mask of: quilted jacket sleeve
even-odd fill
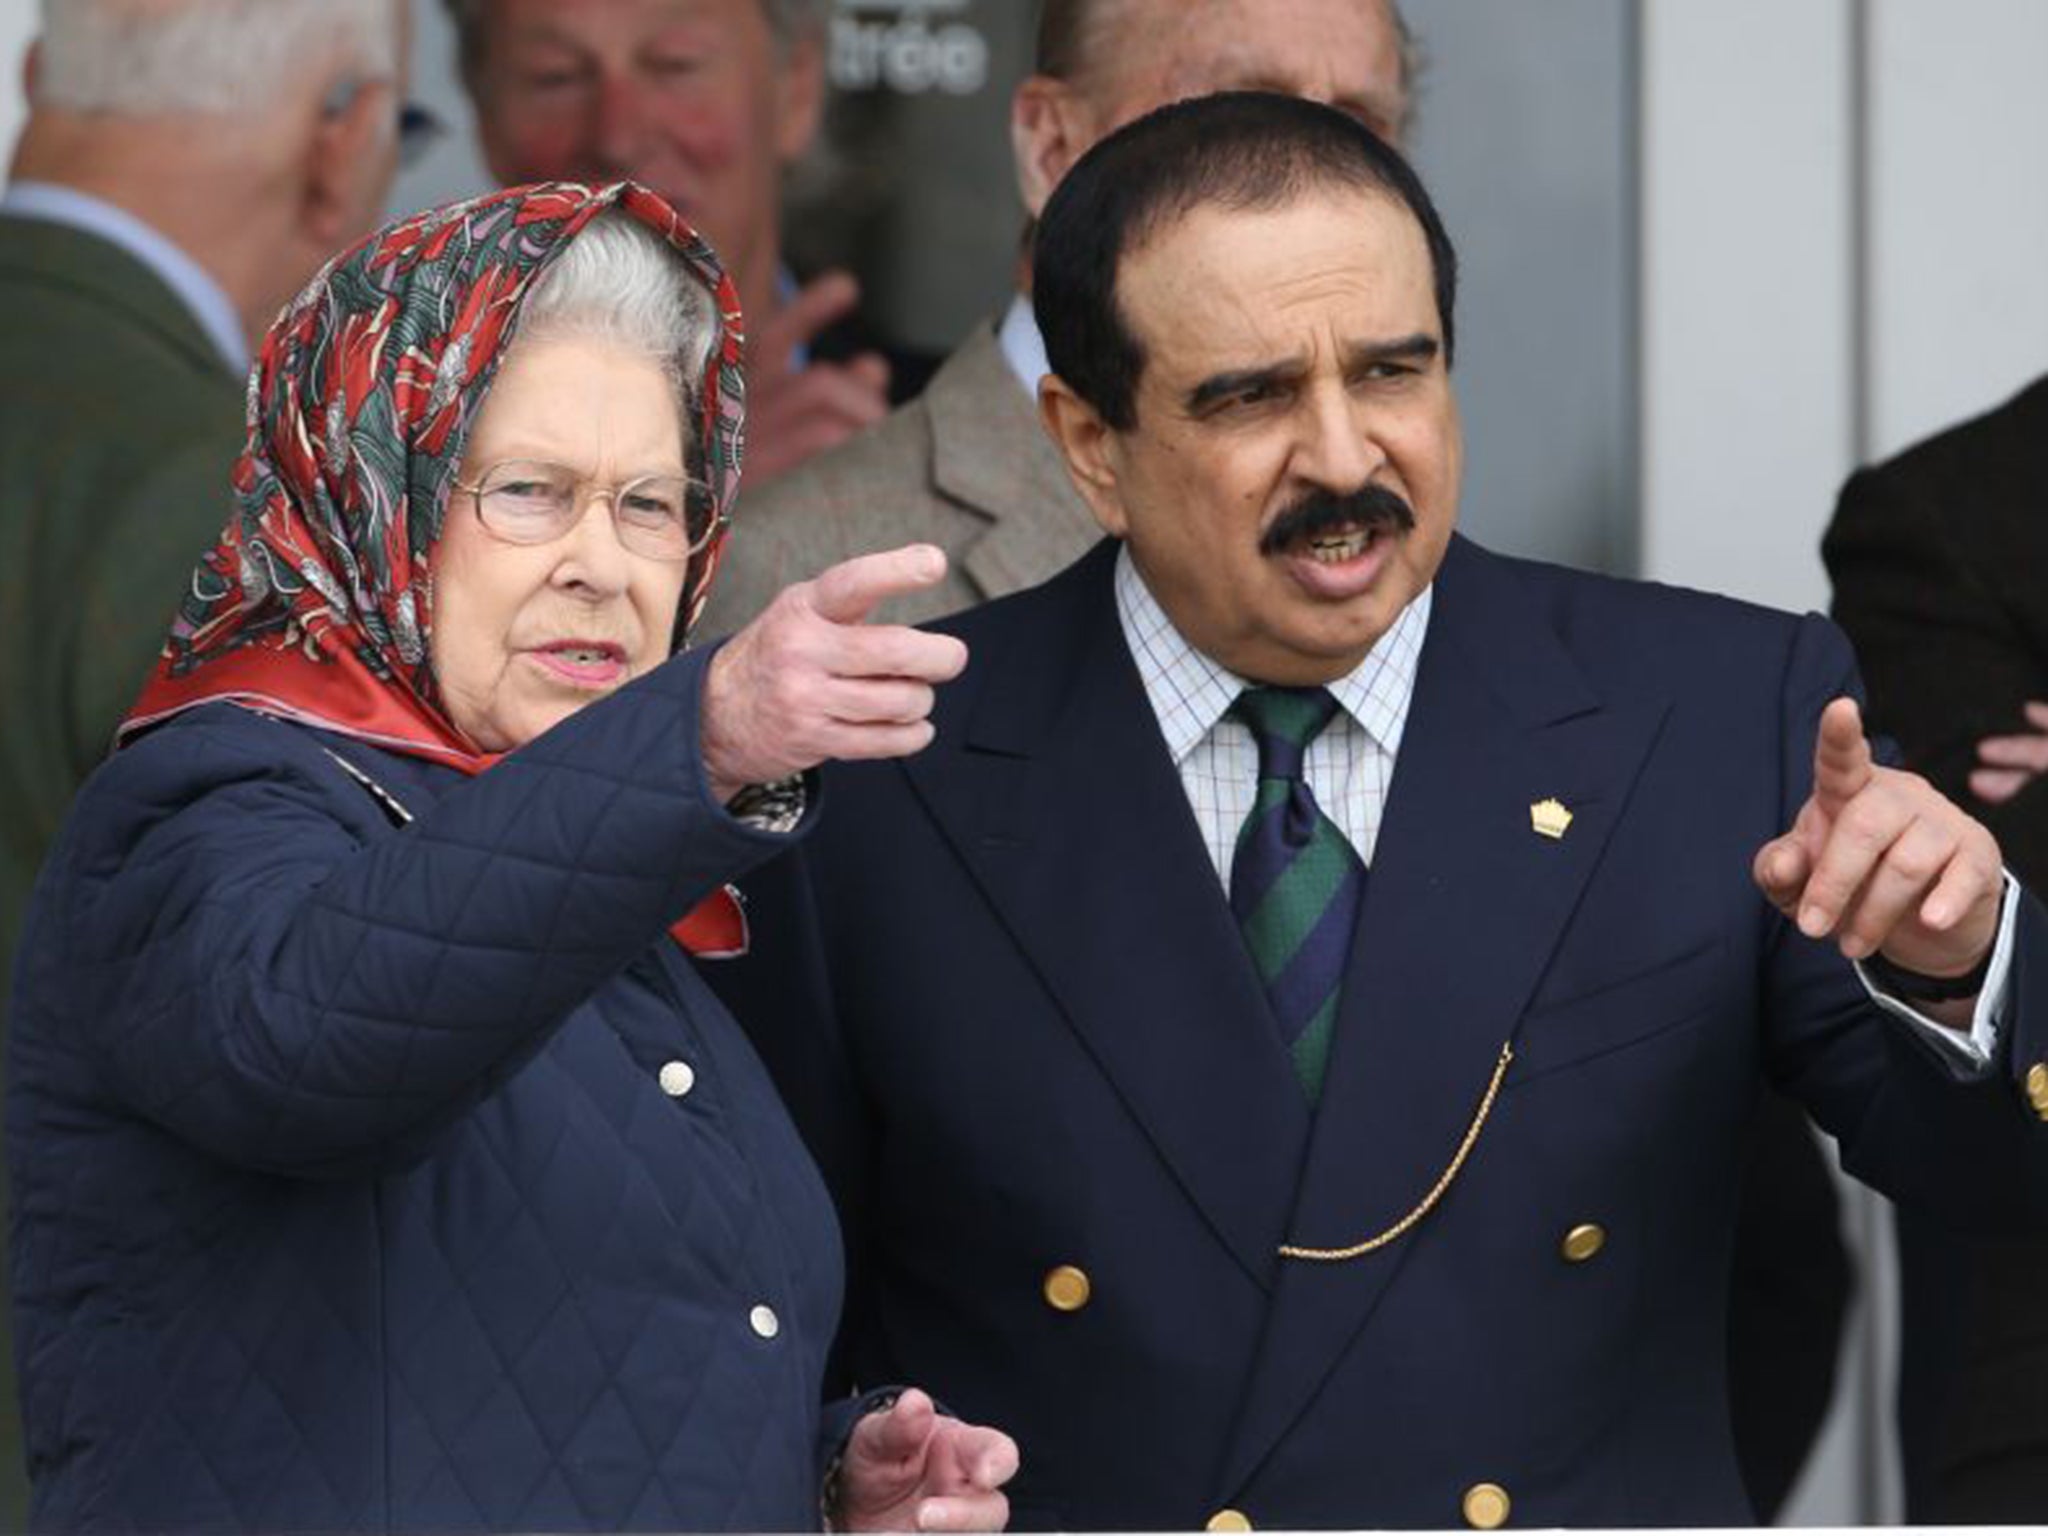
[[[88,1052],[112,1093],[170,1131],[237,1165],[313,1176],[381,1170],[422,1156],[439,1130],[518,1069],[562,1020],[712,888],[789,841],[742,825],[710,799],[696,750],[703,654],[679,658],[610,699],[590,706],[474,780],[451,784],[441,801],[401,831],[380,825],[365,794],[339,772],[310,733],[228,710],[153,734],[121,754],[84,794],[31,930],[37,958],[22,991],[68,1046]]]

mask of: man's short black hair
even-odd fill
[[[1116,297],[1120,262],[1161,230],[1202,206],[1261,212],[1286,207],[1314,189],[1376,191],[1402,204],[1419,223],[1428,245],[1446,366],[1452,358],[1457,257],[1425,188],[1402,156],[1354,118],[1301,98],[1261,92],[1230,92],[1183,100],[1136,119],[1097,143],[1071,168],[1045,205],[1037,234],[1033,274],[1033,305],[1052,369],[1116,431],[1135,424],[1135,393],[1145,362],[1142,346],[1126,324]]]

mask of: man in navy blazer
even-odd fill
[[[1033,293],[1055,374],[1041,390],[1042,417],[1109,540],[1050,583],[950,622],[973,659],[937,702],[935,744],[916,758],[829,772],[823,821],[807,848],[752,882],[756,953],[718,979],[761,1043],[841,1200],[853,1263],[840,1362],[855,1381],[925,1380],[961,1414],[1010,1426],[1024,1451],[1012,1523],[1076,1528],[1738,1524],[1750,1519],[1729,1440],[1724,1313],[1742,1123],[1766,1075],[1805,1102],[1860,1177],[1960,1224],[2048,1224],[2048,1023],[2038,999],[2044,915],[2003,873],[1993,838],[1919,779],[1874,764],[1861,732],[1850,651],[1826,621],[1496,557],[1454,535],[1460,440],[1450,384],[1456,260],[1425,193],[1400,157],[1342,115],[1286,97],[1229,94],[1171,106],[1108,137],[1074,168],[1044,213]],[[1251,693],[1279,691],[1328,722],[1291,754]],[[1263,902],[1285,886],[1310,936],[1276,960]]]

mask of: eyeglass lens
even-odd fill
[[[618,487],[595,487],[564,465],[514,460],[493,466],[475,487],[480,515],[489,530],[508,541],[525,544],[548,542],[565,534],[576,522],[586,494],[601,493],[609,500],[619,539],[628,549],[656,559],[684,560],[707,542],[714,522],[709,489],[683,476],[645,476]]]

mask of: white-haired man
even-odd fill
[[[30,110],[0,203],[0,627],[0,973],[5,976],[22,905],[45,846],[76,786],[102,755],[166,631],[163,596],[217,534],[229,510],[229,472],[242,438],[243,373],[269,319],[329,254],[374,225],[395,165],[406,48],[406,10],[394,0],[46,0],[26,71]],[[0,1454],[12,1477],[20,1457]]]
[[[825,94],[825,29],[831,0],[489,0],[445,0],[459,35],[464,80],[475,105],[481,147],[492,174],[504,185],[556,179],[603,181],[628,177],[644,182],[674,202],[713,243],[736,284],[749,327],[747,483],[754,487],[881,419],[887,409],[888,369],[881,357],[867,353],[832,362],[813,355],[813,338],[852,311],[859,292],[850,275],[833,271],[798,290],[781,261],[781,175],[810,145],[818,130]]]

